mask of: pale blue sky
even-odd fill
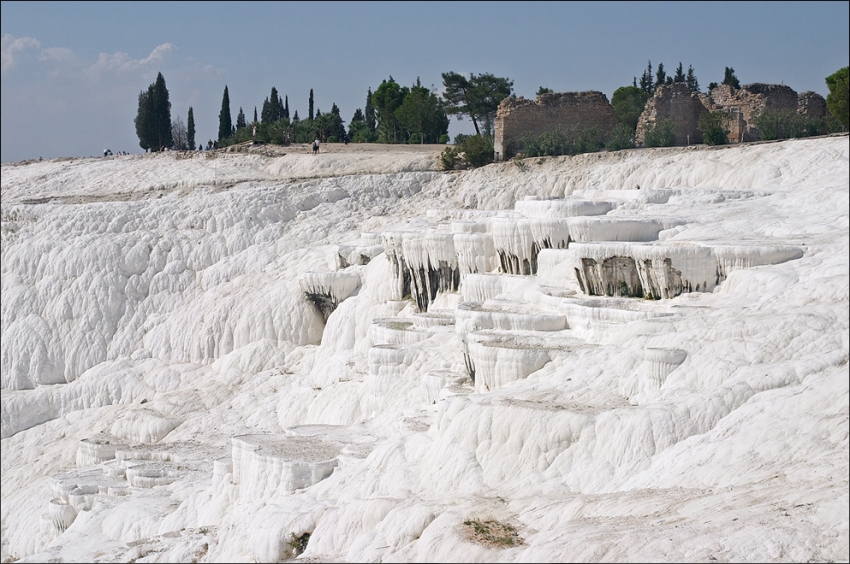
[[[194,109],[198,142],[215,137],[224,86],[229,88],[233,120],[241,105],[249,119],[274,87],[289,97],[290,110],[306,117],[309,91],[313,88],[316,107],[325,112],[336,102],[347,125],[356,108],[363,108],[368,87],[374,89],[389,76],[407,86],[419,77],[424,85],[441,88],[441,72],[488,72],[513,79],[516,94],[532,98],[540,85],[559,91],[599,90],[610,97],[617,87],[631,84],[651,60],[654,68],[661,61],[670,74],[680,62],[693,66],[701,87],[722,80],[725,66],[732,66],[741,82],[785,83],[799,92],[810,90],[827,95],[824,77],[848,64],[850,15],[847,2],[532,3],[528,2],[423,3],[337,3],[331,2],[241,3],[194,2],[100,3],[2,2],[2,161],[101,154],[104,148],[141,153],[133,125],[138,95],[162,71],[170,93],[172,117],[185,119],[190,104]],[[471,131],[470,122],[451,119],[450,135]]]

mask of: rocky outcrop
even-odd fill
[[[656,90],[654,95],[647,103],[644,110],[639,119],[636,134],[636,140],[638,144],[643,144],[647,133],[660,121],[667,120],[673,123],[676,140],[676,144],[682,146],[693,143],[703,143],[702,135],[698,128],[699,117],[708,111],[697,93],[691,92],[686,83],[675,83],[659,86]]]

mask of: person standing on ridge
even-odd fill
[[[313,144],[313,153],[314,155],[318,154],[320,145],[320,141],[317,137]]]

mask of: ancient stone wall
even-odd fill
[[[797,110],[799,113],[812,119],[822,119],[826,117],[827,113],[827,108],[825,98],[816,92],[810,91],[799,93]]]
[[[522,97],[516,98],[506,98],[499,106],[495,122],[494,148],[496,160],[506,160],[523,149],[523,136],[527,134],[537,136],[552,130],[575,131],[594,127],[600,140],[604,140],[618,122],[613,108],[604,94],[596,91],[586,92],[556,93],[541,94],[536,100],[528,100]]]
[[[788,86],[753,83],[738,89],[728,85],[720,85],[714,88],[707,99],[710,103],[706,106],[710,111],[725,110],[735,114],[739,113],[744,124],[740,135],[729,137],[735,141],[755,141],[760,139],[758,132],[752,121],[761,111],[767,108],[778,110],[786,109],[797,112],[798,104],[798,94]]]
[[[677,146],[692,143],[702,143],[702,135],[697,127],[700,116],[707,111],[698,94],[691,92],[685,83],[675,83],[659,86],[656,90],[654,96],[648,100],[645,108],[639,119],[636,134],[636,142],[643,145],[647,131],[651,130],[660,120],[668,120],[673,123]]]

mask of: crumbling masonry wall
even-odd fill
[[[698,126],[699,116],[707,111],[725,111],[729,117],[727,125],[730,130],[728,137],[729,142],[756,141],[760,139],[759,133],[753,122],[755,117],[765,109],[796,111],[813,119],[820,119],[826,116],[826,106],[824,98],[815,92],[806,92],[799,94],[788,86],[757,83],[749,84],[737,89],[729,85],[719,85],[706,94],[691,94],[683,82],[660,86],[647,104],[639,119],[635,140],[640,144],[644,143],[646,132],[660,120],[667,119],[674,123],[677,145],[703,142]]]
[[[643,145],[647,131],[651,130],[660,120],[670,120],[673,124],[677,146],[703,142],[702,135],[698,128],[698,123],[701,115],[708,112],[697,93],[692,93],[686,83],[674,83],[669,85],[662,85],[657,88],[653,97],[648,100],[644,110],[639,119],[636,134],[636,142]]]
[[[494,150],[496,161],[505,160],[523,150],[523,136],[527,134],[536,136],[559,128],[566,131],[595,128],[600,140],[604,140],[618,122],[613,108],[604,94],[596,91],[555,93],[542,94],[535,100],[528,100],[522,97],[510,97],[502,101],[498,108],[494,128]]]

